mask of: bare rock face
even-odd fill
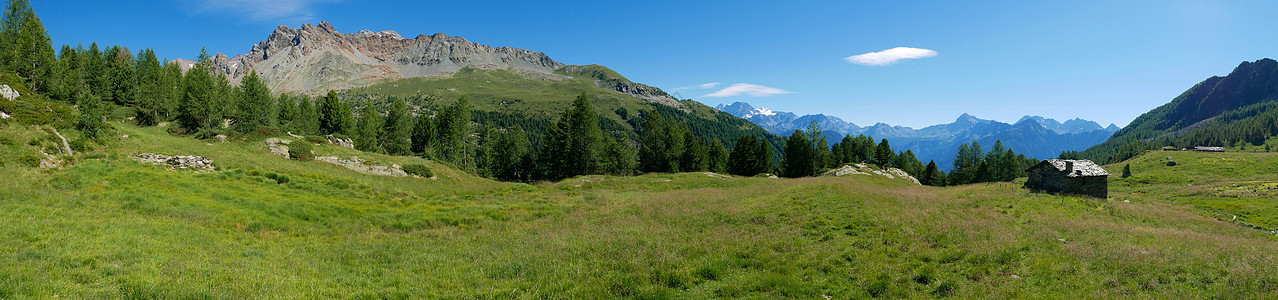
[[[339,146],[354,149],[353,141],[349,138],[338,138],[332,135],[328,135],[327,138],[330,143]]]
[[[13,100],[19,97],[21,95],[17,91],[13,89],[8,85],[0,85],[0,95],[7,100]]]
[[[835,177],[849,175],[872,175],[883,176],[891,179],[900,178],[909,180],[916,185],[921,185],[921,183],[915,178],[907,173],[903,170],[896,168],[888,168],[884,170],[864,164],[854,164],[850,165],[846,165],[826,172],[822,176],[833,176]]]
[[[374,32],[366,30],[355,33],[340,34],[329,22],[321,21],[318,25],[303,24],[299,29],[280,25],[264,40],[253,46],[248,53],[231,57],[219,53],[212,58],[213,70],[228,76],[232,82],[237,82],[254,69],[274,92],[307,92],[365,86],[378,80],[419,77],[455,72],[466,66],[495,69],[511,68],[522,71],[530,71],[549,74],[565,65],[551,59],[543,53],[508,47],[493,47],[471,42],[461,37],[452,37],[439,33],[406,39],[393,31]]]
[[[211,160],[206,157],[198,156],[171,156],[149,153],[133,153],[132,156],[145,163],[166,165],[173,169],[192,169],[198,171],[214,171],[214,167]]]
[[[401,169],[401,165],[393,164],[388,166],[372,164],[366,162],[358,157],[354,156],[344,159],[334,156],[326,156],[322,157],[316,157],[315,160],[322,161],[338,165],[360,173],[382,176],[401,177],[408,177],[409,175]]]
[[[286,146],[292,142],[289,140],[285,140],[277,138],[268,138],[265,142],[268,146],[272,154],[289,157],[289,148],[290,147]]]

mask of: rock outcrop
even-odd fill
[[[922,185],[918,180],[907,173],[903,170],[896,168],[888,168],[884,170],[865,164],[854,164],[852,165],[845,165],[826,172],[821,176],[836,176],[834,177],[850,175],[872,175],[883,176],[891,179],[900,178],[909,180],[917,185]]]
[[[330,143],[340,147],[350,148],[352,149],[354,148],[353,141],[349,138],[339,138],[334,136],[330,134],[326,137]]]
[[[289,140],[285,140],[277,138],[269,138],[264,141],[268,146],[272,154],[289,157],[289,148],[290,147],[286,146],[292,142]]]
[[[212,58],[212,66],[215,71],[227,75],[234,83],[254,69],[274,92],[306,92],[364,86],[382,79],[421,77],[455,72],[466,66],[493,69],[512,69],[549,74],[564,65],[539,52],[508,47],[492,47],[472,42],[460,37],[453,37],[442,34],[422,35],[407,39],[392,31],[375,32],[366,30],[355,33],[340,33],[328,22],[321,21],[318,25],[303,24],[299,29],[280,25],[266,39],[252,46],[249,52],[231,57],[219,53]]]
[[[365,161],[355,156],[344,159],[334,156],[326,156],[322,157],[316,157],[315,160],[322,161],[342,166],[357,172],[372,175],[398,177],[405,177],[410,176],[397,164],[392,164],[388,166],[372,164]]]
[[[13,100],[21,96],[17,91],[13,89],[8,85],[0,85],[0,95],[7,100]]]
[[[145,163],[164,165],[168,166],[172,169],[193,169],[197,171],[214,171],[214,166],[209,158],[201,156],[172,156],[149,153],[133,153],[132,156]]]

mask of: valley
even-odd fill
[[[0,299],[242,299],[246,298],[437,299],[1221,299],[1271,299],[1278,290],[1278,62],[1265,57],[1275,47],[1266,39],[1206,39],[1182,32],[1177,11],[1192,11],[1197,25],[1243,20],[1249,25],[1197,32],[1243,36],[1273,20],[1239,13],[1272,11],[1274,5],[1219,3],[1231,10],[1144,3],[1071,4],[1071,11],[1040,3],[937,3],[927,9],[894,3],[735,3],[731,8],[701,3],[599,3],[577,8],[551,2],[344,2],[340,1],[151,3],[146,10],[129,10],[130,5],[10,0],[0,15],[0,177]],[[1013,123],[979,118],[1022,106],[1082,117],[1061,121],[1027,113]],[[835,104],[877,113],[866,127],[831,115]],[[755,100],[832,110],[807,116],[748,104]],[[958,118],[918,129],[894,124],[932,124],[938,111]],[[397,30],[340,30],[336,25]],[[444,33],[400,35],[423,28]],[[1227,75],[1200,78],[1236,65]],[[930,44],[897,46],[898,40]]]

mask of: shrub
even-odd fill
[[[302,141],[294,142],[289,145],[289,156],[294,159],[302,161],[309,161],[313,159],[312,149],[312,145],[308,142]]]
[[[427,178],[434,177],[433,173],[429,167],[423,164],[408,164],[402,166],[402,170],[409,174],[415,175]]]
[[[284,175],[273,173],[267,173],[266,172],[265,177],[275,180],[278,184],[286,184],[290,182],[290,178]]]
[[[69,141],[68,143],[72,150],[76,152],[88,152],[93,151],[93,145],[91,141],[82,137],[77,139]]]
[[[325,137],[317,136],[306,136],[304,140],[313,144],[318,144],[327,143],[328,141]]]

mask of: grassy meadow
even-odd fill
[[[260,138],[232,138],[227,144],[168,135],[161,127],[141,128],[113,122],[118,137],[96,151],[63,158],[71,164],[57,169],[34,168],[28,155],[44,146],[48,136],[36,128],[9,124],[0,131],[0,239],[0,298],[518,298],[759,299],[946,298],[1270,298],[1278,292],[1278,240],[1269,231],[1278,212],[1271,206],[1278,156],[1267,154],[1152,153],[1132,160],[1133,178],[1111,178],[1111,198],[1105,199],[1027,193],[1017,182],[941,188],[920,186],[875,175],[789,179],[727,177],[700,173],[654,174],[632,177],[585,176],[552,183],[525,184],[492,182],[419,158],[376,155],[325,145],[315,147],[318,155],[355,155],[379,163],[424,163],[432,167],[438,179],[369,176],[319,161],[300,162],[272,155]],[[144,164],[127,156],[134,152],[210,156],[219,171],[203,173]],[[1170,154],[1180,165],[1170,169],[1158,163]],[[1117,176],[1122,166],[1106,166]]]

